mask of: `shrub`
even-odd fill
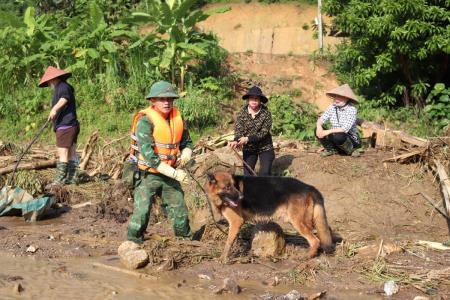
[[[291,138],[296,138],[302,140],[313,140],[315,136],[314,130],[317,118],[316,108],[314,105],[304,102],[294,103],[289,95],[275,95],[270,98],[269,105],[269,110],[271,111],[273,120],[272,131],[273,135],[282,135]]]

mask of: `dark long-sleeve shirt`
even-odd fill
[[[272,115],[265,105],[261,105],[260,111],[255,115],[255,119],[248,111],[248,107],[246,104],[239,113],[238,113],[235,126],[235,141],[238,141],[242,137],[248,137],[248,143],[243,146],[243,151],[261,153],[273,149],[273,145],[271,133],[272,123]]]

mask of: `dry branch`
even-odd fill
[[[86,167],[92,154],[95,147],[95,144],[98,138],[98,129],[91,134],[91,135],[88,141],[83,150],[81,157],[81,161],[79,166],[81,170],[86,170]]]
[[[55,159],[51,159],[53,160],[43,161],[39,161],[22,164],[16,169],[18,170],[35,170],[48,168],[52,168],[56,166],[57,160]],[[8,174],[9,173],[13,172],[15,165],[6,167],[0,169],[0,175]]]

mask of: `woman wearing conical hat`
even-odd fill
[[[57,164],[57,171],[52,185],[61,184],[66,184],[75,183],[77,174],[76,143],[80,128],[77,118],[74,88],[66,81],[71,75],[71,73],[51,66],[49,66],[40,80],[39,87],[52,87],[54,91],[51,104],[52,108],[47,118],[53,122],[53,127],[56,137],[56,143],[59,160]]]
[[[357,128],[357,110],[354,105],[358,103],[357,98],[348,84],[344,84],[326,93],[327,96],[331,97],[334,101],[334,103],[328,107],[322,115],[317,121],[316,135],[324,149],[320,156],[328,156],[338,153],[346,155],[358,156],[359,152],[354,150],[360,147],[361,143]],[[324,129],[323,126],[328,120],[331,125],[331,129]]]

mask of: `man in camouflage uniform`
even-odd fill
[[[184,195],[180,182],[187,183],[188,177],[185,171],[176,168],[177,154],[181,152],[178,167],[183,167],[191,159],[192,151],[192,141],[179,112],[173,105],[173,101],[179,97],[170,83],[164,81],[160,81],[152,85],[146,98],[151,101],[151,106],[137,114],[134,119],[132,129],[132,146],[130,158],[137,163],[139,170],[135,175],[134,194],[134,211],[128,226],[127,240],[142,244],[145,231],[148,225],[152,199],[156,195],[160,195],[167,209],[170,220],[171,219],[175,235],[179,237],[190,238],[192,234],[189,225],[188,212],[184,199]]]

